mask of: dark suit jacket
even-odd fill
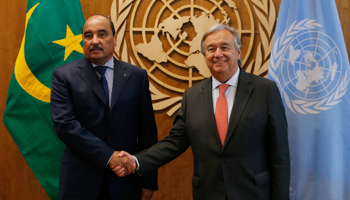
[[[157,171],[153,171],[150,175],[142,178],[135,174],[122,178],[116,177],[106,165],[114,150],[124,150],[133,154],[148,147],[157,142],[157,132],[150,94],[147,74],[145,70],[118,60],[114,59],[114,75],[112,96],[110,109],[97,75],[91,64],[87,59],[82,59],[56,68],[53,73],[51,100],[51,106],[53,125],[58,136],[66,145],[63,156],[59,187],[59,199],[65,199],[81,200],[97,199],[103,180],[107,181],[112,198],[120,200],[140,200],[140,187],[157,190]]]
[[[146,174],[172,160],[181,154],[191,145],[194,160],[193,189],[193,200],[225,200],[226,196],[228,200],[268,200],[273,199],[284,200],[289,199],[290,161],[287,134],[287,125],[284,108],[276,84],[270,80],[250,74],[240,70],[239,80],[226,138],[222,147],[216,126],[212,98],[212,78],[207,79],[185,91],[183,96],[182,105],[174,121],[173,127],[169,135],[150,148],[135,155],[140,163],[140,174]]]

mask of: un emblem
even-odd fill
[[[272,54],[272,66],[270,72],[273,74],[277,73],[282,75],[276,81],[281,88],[284,99],[290,110],[305,114],[317,114],[324,110],[330,109],[340,102],[347,89],[349,81],[347,72],[344,76],[342,65],[342,58],[336,43],[328,35],[316,30],[316,26],[322,26],[313,20],[306,19],[299,22],[294,22],[282,35],[282,37],[277,39],[274,45],[274,50],[280,49]]]
[[[246,71],[263,76],[268,68],[270,49],[273,36],[273,29],[276,17],[276,10],[272,1],[248,0],[231,0],[181,1],[177,0],[163,1],[131,0],[127,1],[119,0],[114,0],[111,9],[111,17],[115,24],[117,32],[117,46],[115,50],[118,58],[136,65],[146,70],[150,79],[150,88],[154,110],[171,109],[166,113],[171,117],[180,107],[183,92],[196,83],[211,76],[210,72],[205,63],[204,57],[200,52],[201,46],[200,42],[205,31],[214,24],[223,23],[234,27],[239,31],[243,45],[243,51],[242,62]],[[256,45],[254,16],[258,17],[260,23],[259,27],[261,44]],[[257,55],[255,59],[251,58],[251,54]],[[255,16],[251,6],[254,5]]]

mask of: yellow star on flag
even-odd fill
[[[80,44],[80,43],[82,40],[82,34],[78,35],[74,35],[74,34],[68,25],[67,24],[66,34],[66,38],[64,39],[54,41],[52,42],[62,46],[65,47],[65,53],[64,62],[74,50],[78,52],[83,54],[84,52],[82,47]]]

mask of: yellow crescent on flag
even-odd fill
[[[19,53],[16,60],[14,72],[16,79],[19,84],[27,93],[35,98],[44,102],[50,103],[50,97],[51,89],[46,86],[39,81],[34,75],[29,68],[26,62],[24,49],[26,36],[26,31],[28,23],[29,20],[31,16],[35,9],[40,3],[38,3],[30,9],[26,14],[25,31],[19,52]]]

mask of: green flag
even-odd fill
[[[44,188],[51,199],[58,199],[58,184],[61,162],[60,162],[63,152],[64,144],[59,140],[54,131],[51,119],[50,104],[50,98],[52,75],[53,70],[57,67],[69,62],[79,59],[83,57],[82,38],[81,32],[84,22],[84,18],[79,0],[28,0],[24,34],[20,50],[17,57],[7,96],[7,101],[3,119],[6,126],[30,167]]]

